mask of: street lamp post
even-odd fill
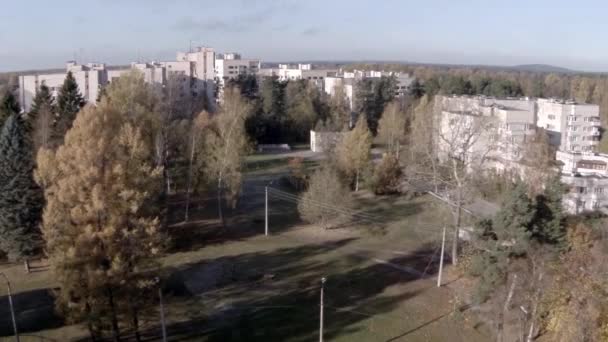
[[[10,281],[4,273],[0,272],[0,275],[5,279],[7,284],[8,298],[12,321],[15,338],[16,341],[18,342],[20,341],[17,324],[13,305],[11,289]]]

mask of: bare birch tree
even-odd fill
[[[223,200],[227,199],[230,203],[231,207],[234,208],[239,194],[242,180],[242,170],[244,159],[249,150],[250,146],[245,128],[245,121],[252,111],[252,107],[240,94],[239,90],[235,88],[229,88],[224,91],[224,99],[218,113],[212,117],[205,112],[201,113],[202,117],[197,118],[199,132],[202,132],[202,148],[197,149],[196,154],[202,165],[202,174],[209,182],[214,181],[216,185],[218,213],[219,218],[223,225],[225,224],[223,210]]]

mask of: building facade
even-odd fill
[[[130,67],[119,69],[107,68],[105,64],[97,63],[92,63],[81,65],[72,60],[66,64],[66,72],[46,74],[23,75],[19,77],[19,100],[24,112],[31,110],[33,99],[43,83],[49,87],[52,95],[56,97],[60,88],[65,80],[68,71],[72,73],[86,102],[94,103],[98,96],[100,89],[133,69],[142,73],[146,82],[163,87],[171,83],[178,83],[177,88],[182,90],[183,95],[187,92],[196,95],[206,94],[209,98],[213,98],[215,91],[215,81],[234,77],[244,73],[257,74],[260,64],[259,60],[243,60],[237,53],[218,55],[217,60],[215,51],[209,47],[198,47],[189,52],[178,52],[175,61],[155,62],[132,62]]]
[[[582,212],[600,210],[606,212],[608,208],[608,154],[603,154],[588,152],[573,152],[557,151],[556,158],[561,164],[561,181],[569,187],[569,191],[563,196],[563,204],[565,209],[572,214],[578,214]]]
[[[364,79],[371,79],[385,77],[394,77],[396,82],[395,93],[396,98],[406,95],[409,91],[410,87],[414,80],[409,74],[380,71],[367,71],[355,70],[351,72],[340,71],[335,75],[331,75],[325,78],[323,88],[325,92],[331,96],[336,94],[337,87],[341,87],[343,94],[347,97],[351,110],[353,109],[356,102],[356,87],[358,82]]]
[[[279,81],[300,80],[307,80],[321,89],[324,89],[326,78],[336,75],[337,70],[333,69],[314,69],[311,64],[299,64],[295,65],[283,64],[279,64],[278,68],[273,68],[261,69],[260,75],[267,77],[277,77]]]
[[[523,157],[526,142],[530,141],[536,133],[534,105],[533,101],[526,99],[490,99],[478,97],[452,97],[438,96],[436,100],[439,107],[438,130],[436,134],[436,142],[440,159],[455,158],[460,159],[472,172],[481,169],[502,172],[507,171],[521,173],[520,161]]]
[[[258,75],[260,68],[260,60],[256,59],[242,59],[240,54],[234,53],[229,53],[225,54],[217,54],[215,61],[215,79],[223,86],[227,80],[236,78],[240,75]]]
[[[94,102],[97,98],[101,87],[108,82],[106,65],[99,63],[89,63],[85,65],[78,64],[74,61],[70,61],[66,63],[66,73],[59,73],[28,75],[19,76],[19,86],[18,95],[22,110],[26,112],[30,110],[35,96],[43,83],[48,87],[53,97],[57,96],[64,82],[68,72],[72,72],[74,78],[85,101],[90,102]]]
[[[570,101],[560,101],[553,99],[537,99],[538,115],[537,125],[547,131],[552,145],[559,147],[559,149],[564,151],[587,152],[595,151],[600,139],[601,132],[600,125],[599,106],[590,104],[581,104]]]

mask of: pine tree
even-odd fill
[[[10,115],[20,113],[20,107],[19,103],[13,93],[9,90],[5,90],[2,94],[0,98],[0,129],[2,128],[4,123]]]
[[[532,233],[532,228],[536,213],[536,209],[532,201],[527,194],[527,188],[525,184],[520,181],[508,195],[501,208],[494,218],[492,224],[493,230],[499,244],[504,244],[509,247],[510,254],[521,255],[525,253],[529,245]]]
[[[61,88],[57,97],[57,111],[58,117],[57,119],[55,133],[59,141],[62,141],[66,133],[72,126],[74,120],[77,114],[84,105],[85,101],[80,92],[76,81],[73,76],[72,72],[68,72],[65,80]]]
[[[28,126],[18,114],[12,114],[7,120],[0,134],[0,248],[12,260],[31,254],[40,246],[40,238],[39,223],[41,218],[43,201],[42,191],[35,182],[33,176],[34,165],[32,144]]]
[[[33,121],[42,106],[47,106],[52,109],[53,112],[55,112],[55,107],[53,97],[51,93],[49,87],[42,83],[35,96],[33,100],[32,106],[29,113],[27,117],[29,121]]]
[[[108,330],[116,342],[120,338],[120,328],[125,325],[137,331],[142,310],[146,307],[142,302],[145,298],[152,298],[152,275],[141,273],[155,268],[155,259],[161,254],[163,237],[159,230],[159,220],[149,212],[149,202],[161,191],[161,170],[154,167],[150,150],[139,128],[133,125],[117,103],[102,102],[98,107],[87,107],[77,116],[72,129],[65,135],[65,143],[55,151],[42,149],[38,155],[37,181],[44,187],[47,202],[43,217],[43,232],[50,263],[60,287],[56,303],[70,321],[86,321],[92,336]]]
[[[536,204],[538,209],[534,226],[533,234],[534,238],[544,243],[552,244],[559,248],[564,247],[566,235],[565,216],[562,205],[562,196],[566,191],[566,187],[561,183],[559,175],[554,175],[547,183],[544,192],[536,197]]]

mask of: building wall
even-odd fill
[[[538,99],[538,119],[537,126],[545,129],[550,133],[551,143],[563,150],[568,151],[594,151],[599,143],[600,135],[600,127],[599,106],[587,104],[577,104],[570,102],[562,102],[551,99]]]

